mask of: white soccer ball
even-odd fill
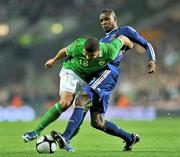
[[[39,153],[43,153],[50,154],[55,152],[57,147],[55,140],[51,137],[53,136],[47,135],[43,135],[45,136],[41,136],[40,139],[39,137],[36,143],[36,149]]]

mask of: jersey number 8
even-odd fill
[[[86,67],[88,66],[88,62],[89,61],[85,60],[80,59],[79,62],[80,60],[80,64]]]

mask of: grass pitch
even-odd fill
[[[124,145],[119,138],[110,136],[91,127],[88,121],[84,122],[79,134],[73,139],[72,144],[75,148],[76,151],[73,153],[68,153],[63,150],[58,150],[53,154],[48,155],[46,154],[37,154],[35,147],[35,141],[28,143],[24,143],[21,138],[21,136],[24,132],[32,129],[38,122],[38,120],[31,122],[0,122],[0,157],[41,157],[45,156],[62,157],[180,157],[180,119],[176,118],[165,118],[161,119],[158,119],[154,121],[146,122],[148,121],[132,121],[112,120],[121,127],[130,132],[138,133],[141,137],[141,142],[135,145],[132,152],[123,152],[122,150]],[[59,130],[62,132],[65,127],[67,122],[63,121],[57,121],[51,125],[43,131],[42,135],[49,134],[52,129]]]

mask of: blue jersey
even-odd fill
[[[91,80],[89,84],[85,87],[85,90],[89,95],[93,104],[92,108],[90,109],[96,112],[105,113],[108,107],[109,103],[110,96],[112,92],[118,81],[120,74],[120,70],[119,65],[124,56],[124,53],[129,49],[126,47],[121,48],[122,53],[118,53],[120,54],[115,60],[108,64],[106,69],[100,72],[96,77]],[[123,35],[127,37],[132,41],[140,45],[145,48],[149,57],[149,60],[154,60],[155,62],[155,54],[153,49],[150,43],[141,36],[131,27],[127,26],[123,26],[113,30],[111,32],[107,33],[105,37],[101,39],[101,42],[105,42],[108,43],[117,38],[118,36]]]
[[[131,41],[136,43],[140,45],[145,48],[149,58],[149,60],[154,60],[155,62],[155,55],[154,50],[151,44],[145,39],[140,35],[139,34],[138,32],[131,27],[129,26],[124,26],[120,27],[111,31],[112,32],[106,33],[106,36],[101,39],[101,43],[102,42],[108,43],[117,38],[118,36],[123,35],[129,38]],[[128,48],[124,46],[121,50],[122,51],[121,55],[118,56],[114,61],[109,64],[111,64],[115,66],[117,67],[115,68],[119,68],[120,61],[123,59],[124,53],[125,52],[129,49]]]

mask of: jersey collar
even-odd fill
[[[115,28],[109,32],[105,34],[108,35],[114,32],[118,29],[118,28],[119,27]]]

